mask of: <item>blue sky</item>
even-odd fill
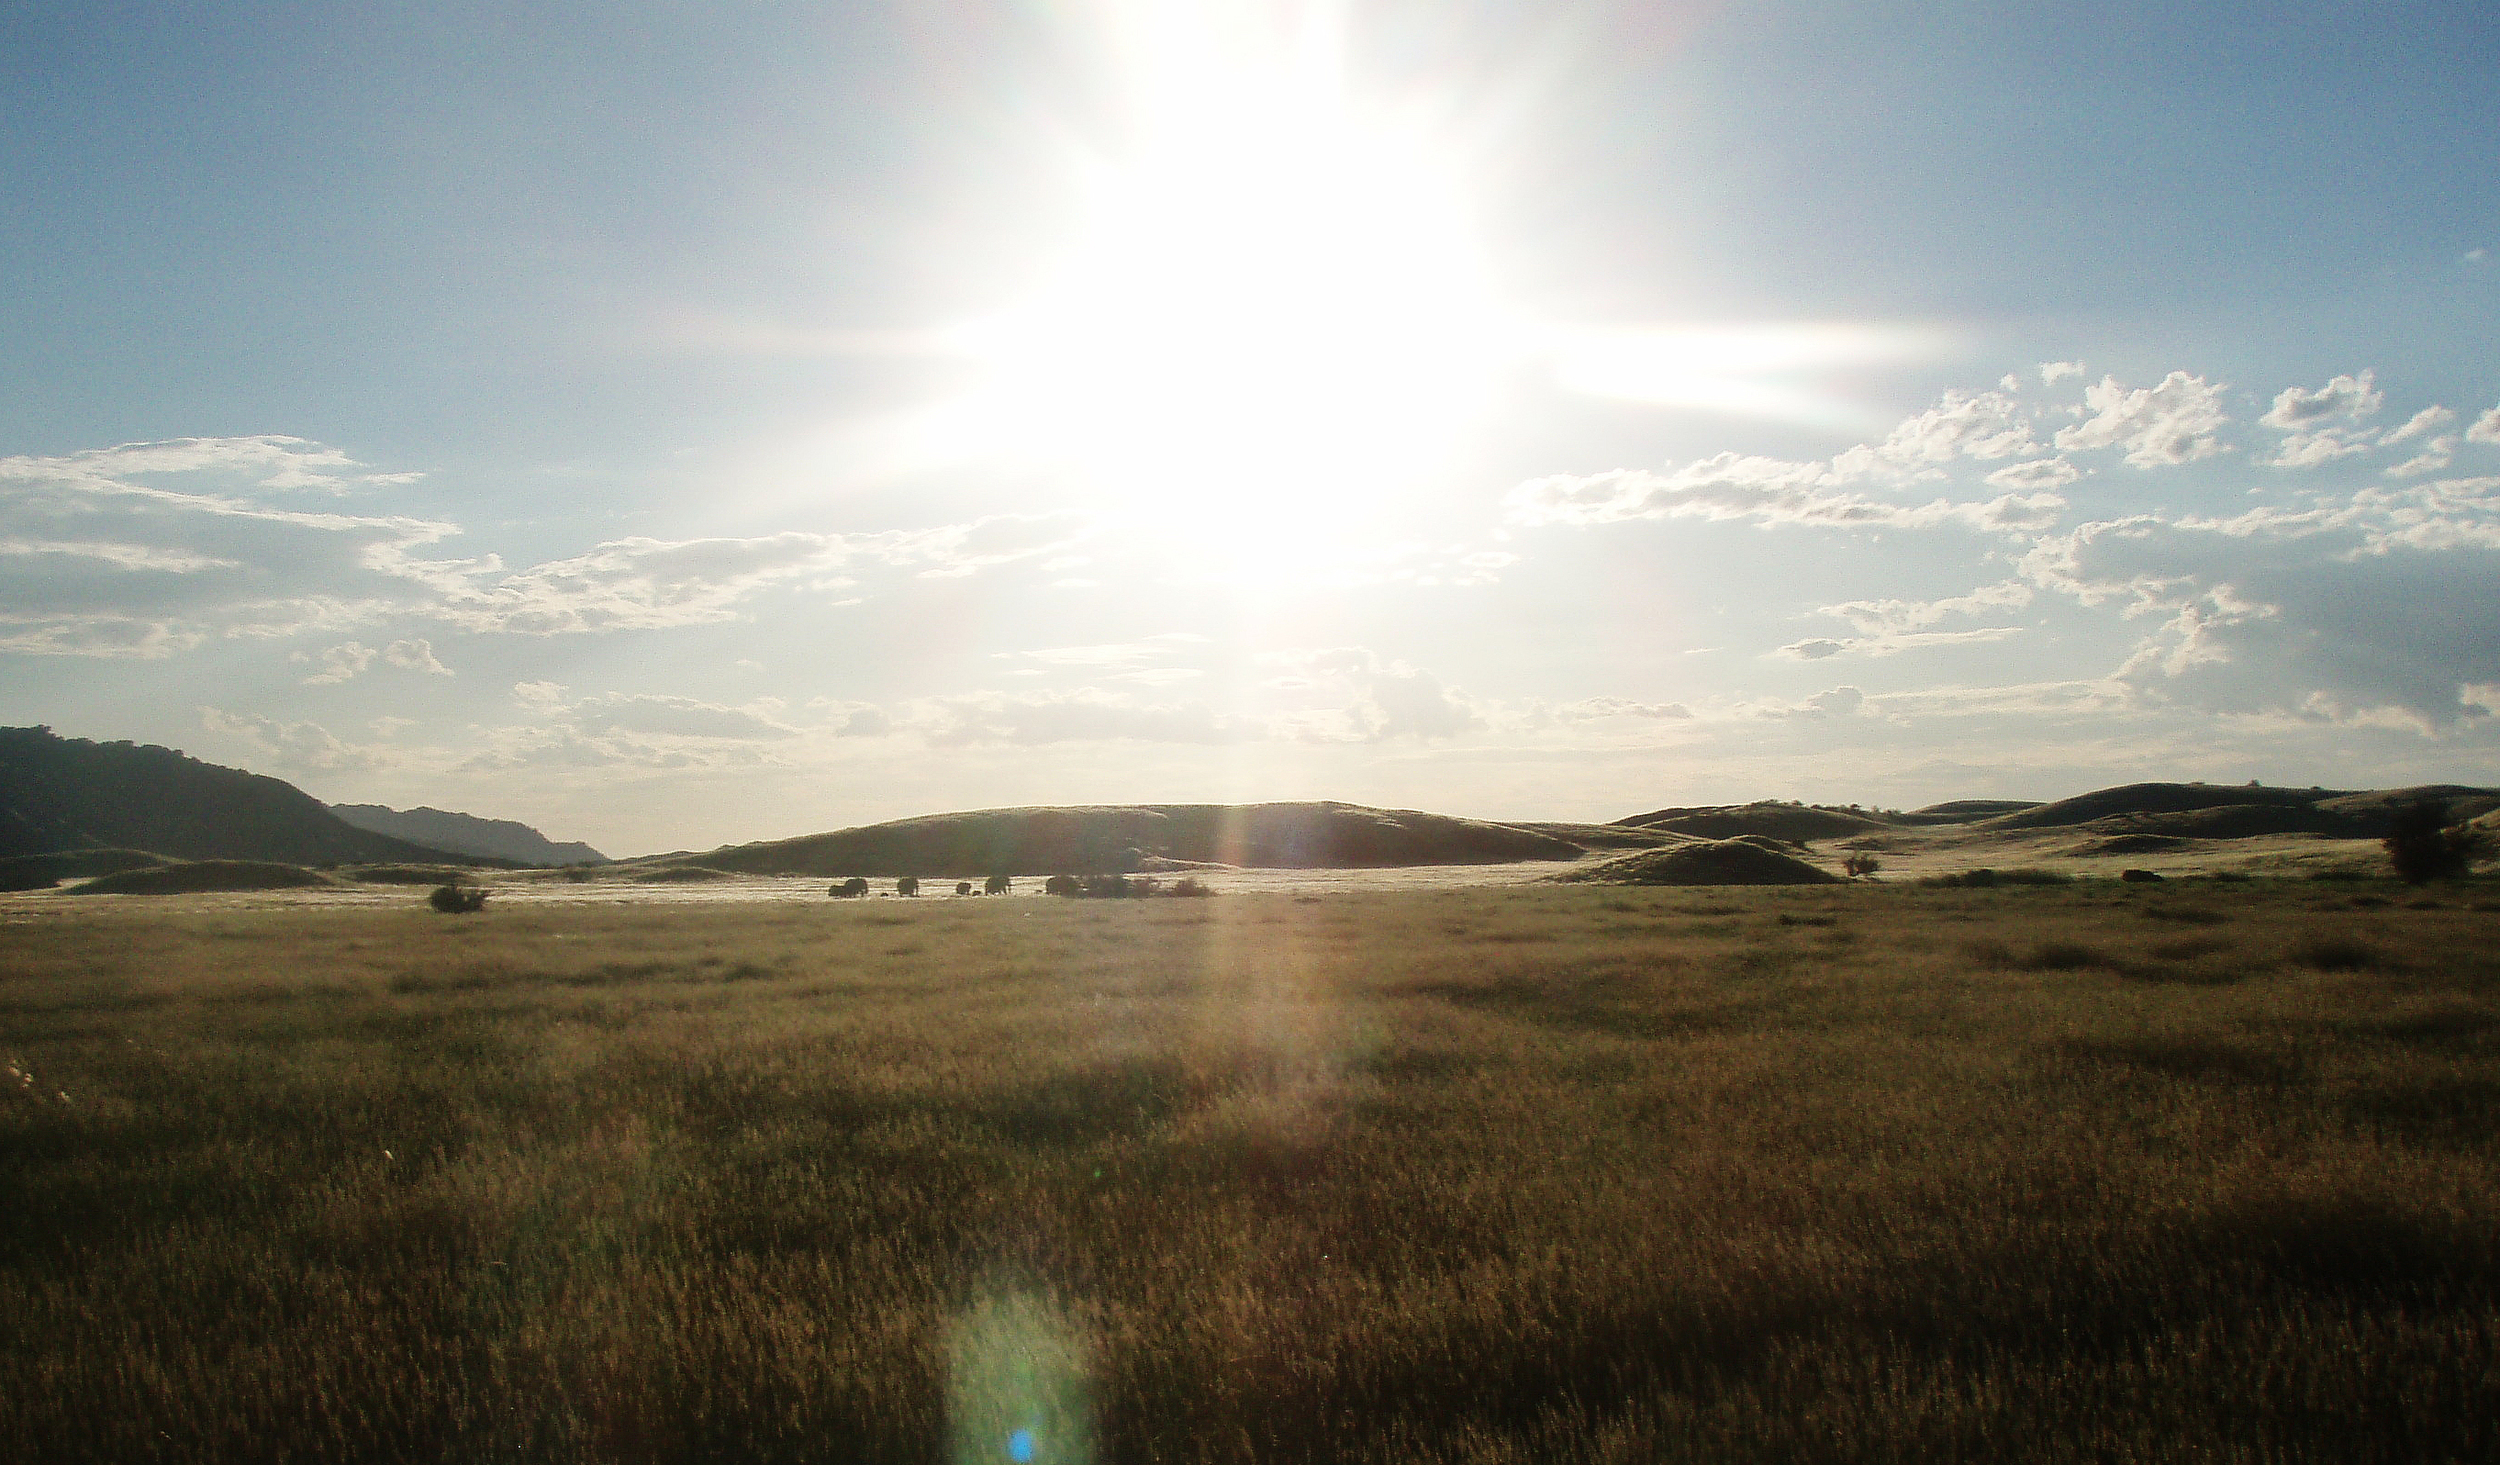
[[[471,809],[625,852],[772,837],[942,809],[1039,802],[1326,797],[1507,817],[1611,817],[1665,804],[1769,796],[1905,804],[2169,777],[2314,783],[2499,782],[2500,292],[2500,23],[2481,5],[1449,4],[951,0],[877,5],[19,5],[0,18],[0,332],[0,719],[164,744],[290,778],[324,798]]]

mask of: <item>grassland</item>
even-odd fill
[[[2483,1461],[2500,1455],[2500,891],[2261,881],[2236,885],[1670,890],[1546,887],[1150,902],[972,901],[424,909],[203,909],[182,898],[31,905],[0,930],[0,1292],[0,1436],[15,1459],[73,1461],[2107,1461]]]

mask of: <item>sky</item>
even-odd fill
[[[22,0],[0,18],[0,723],[168,746],[290,780],[321,798],[512,817],[620,855],[792,836],[925,813],[1009,805],[1331,799],[1494,818],[1607,820],[1669,805],[1781,798],[1894,807],[2172,779],[2347,787],[2500,780],[2499,18],[2483,3],[1926,0],[743,0],[368,4]]]

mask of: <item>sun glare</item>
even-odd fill
[[[1129,145],[1094,168],[1085,218],[1041,289],[1016,307],[955,331],[955,344],[981,366],[983,381],[929,425],[954,446],[1055,462],[1131,508],[1234,529],[1392,496],[1444,464],[1519,353],[1521,329],[1494,293],[1452,160],[1421,125],[1406,125],[1365,106],[1345,74],[1341,20],[1322,6],[1282,24],[1277,5],[1175,5],[1124,0],[1098,7],[1128,92]]]
[[[1429,495],[1457,484],[1503,389],[1531,371],[1580,394],[1842,427],[1864,415],[1796,384],[1800,371],[1921,349],[1905,332],[1834,326],[1638,329],[1573,327],[1539,318],[1503,300],[1467,192],[1469,154],[1447,120],[1455,106],[1386,106],[1351,75],[1343,0],[1064,0],[1085,22],[1115,81],[1120,142],[1084,159],[1084,207],[1035,289],[1011,307],[944,332],[944,348],[973,367],[972,384],[911,421],[914,458],[1043,468],[1137,528],[1162,531],[1199,573],[1231,577],[1319,574],[1410,528]]]

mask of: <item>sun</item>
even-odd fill
[[[1320,6],[1280,19],[1291,6],[1124,2],[1100,8],[1132,121],[1124,147],[1092,164],[1083,218],[1038,289],[1010,309],[954,329],[950,342],[976,365],[977,384],[933,413],[923,430],[956,449],[1055,465],[1130,512],[1217,534],[1310,533],[1312,523],[1388,503],[1445,469],[1524,350],[1525,328],[1496,292],[1452,150],[1423,123],[1367,106],[1347,78],[1341,17]]]

